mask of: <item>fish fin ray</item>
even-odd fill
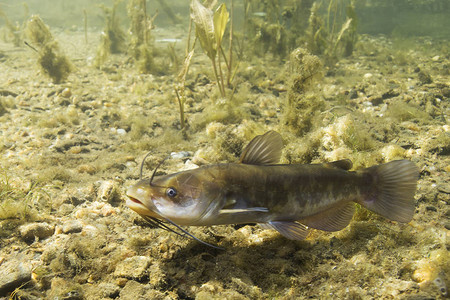
[[[405,223],[409,222],[412,218],[415,210],[415,204],[414,195],[416,190],[417,182],[419,175],[419,170],[413,162],[406,160],[398,160],[365,169],[364,171],[371,181],[370,185],[374,188],[367,192],[367,196],[359,203],[366,208],[390,220]]]
[[[274,131],[269,131],[264,134],[256,136],[244,149],[241,155],[239,162],[241,163],[255,165],[264,165],[277,164],[280,159],[283,146],[283,141],[281,136],[278,132]]]
[[[325,231],[337,231],[341,230],[347,226],[350,222],[354,214],[355,208],[353,202],[348,202],[344,204],[337,207],[335,206],[331,208],[312,216],[299,220],[301,222],[309,227]]]
[[[309,231],[307,227],[301,223],[289,221],[271,221],[267,223],[260,224],[263,228],[267,228],[269,227],[272,229],[277,230],[280,234],[289,239],[294,240],[304,240],[308,235]]]
[[[221,209],[219,212],[219,214],[235,213],[254,212],[269,212],[269,209],[264,207],[252,207],[250,208],[245,208],[227,209]]]

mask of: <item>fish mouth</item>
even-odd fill
[[[144,216],[159,217],[159,216],[156,212],[146,206],[143,201],[139,200],[136,194],[139,194],[138,196],[143,196],[141,195],[139,193],[139,189],[136,189],[133,187],[128,190],[126,194],[128,198],[127,197],[126,202],[125,204],[131,209],[140,215]],[[145,201],[145,203],[149,202],[150,201]]]
[[[135,198],[131,196],[129,196],[127,195],[129,199],[126,199],[138,204],[143,205],[142,202]]]

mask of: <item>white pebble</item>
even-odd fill
[[[120,128],[116,130],[117,134],[121,135],[125,135],[126,134],[126,130],[121,128]]]
[[[364,78],[367,79],[369,79],[373,77],[373,74],[371,73],[366,73],[365,75],[364,73]]]
[[[178,159],[182,159],[190,156],[190,153],[186,151],[181,151],[179,152],[173,152],[170,154],[172,158]]]

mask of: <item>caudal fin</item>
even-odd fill
[[[360,204],[366,208],[391,220],[406,223],[412,219],[415,209],[415,205],[414,196],[416,189],[419,171],[416,165],[410,161],[406,160],[399,160],[368,168],[363,171],[367,177],[369,185],[367,194]]]

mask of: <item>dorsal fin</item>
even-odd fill
[[[339,160],[327,163],[323,163],[322,165],[326,167],[330,167],[337,168],[345,170],[349,170],[351,169],[353,165],[351,160],[349,159],[341,159],[343,160]]]
[[[256,136],[244,149],[241,155],[239,163],[258,165],[264,165],[277,164],[281,156],[283,145],[283,141],[281,135],[277,132],[273,131],[269,131],[264,134]]]

